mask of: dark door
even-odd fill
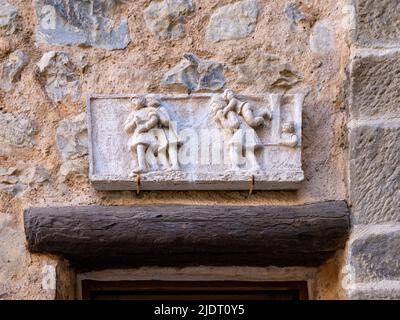
[[[180,300],[190,300],[194,301],[199,300],[275,300],[308,300],[307,282],[258,282],[236,281],[128,281],[100,281],[84,280],[82,283],[82,298],[85,300],[165,300],[169,301]]]

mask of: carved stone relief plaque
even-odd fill
[[[174,94],[94,95],[88,98],[88,120],[89,138],[90,178],[95,188],[101,190],[270,190],[296,189],[304,178],[301,166],[301,134],[302,106],[305,94],[288,94],[242,95],[226,89],[223,93]]]

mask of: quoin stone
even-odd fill
[[[350,160],[350,200],[353,205],[353,211],[355,219],[358,223],[382,223],[392,221],[396,221],[400,222],[400,156],[400,126],[394,122],[385,121],[351,127],[349,136],[350,144],[349,154]]]
[[[392,119],[398,117],[400,110],[400,95],[398,89],[400,85],[400,80],[397,75],[400,71],[400,53],[396,51],[383,54],[374,54],[370,52],[358,52],[352,61],[351,66],[351,100],[350,109],[352,117],[356,119],[383,119],[381,118]]]
[[[0,0],[0,28],[4,30],[6,35],[8,35],[12,34],[17,30],[18,24],[18,12],[16,7],[8,2],[7,0]]]

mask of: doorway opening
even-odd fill
[[[309,300],[307,285],[307,281],[275,282],[245,281],[108,281],[82,280],[82,299],[87,300],[161,300],[165,301],[184,300],[192,301],[234,300]]]

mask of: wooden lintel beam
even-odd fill
[[[317,266],[333,255],[336,250],[344,247],[349,231],[349,209],[344,201],[332,201],[321,203],[292,206],[203,206],[181,205],[113,206],[57,207],[26,209],[24,217],[28,247],[31,252],[56,254],[69,260],[80,269],[95,269],[109,267],[128,267],[148,265],[173,266],[194,265],[305,266]]]

